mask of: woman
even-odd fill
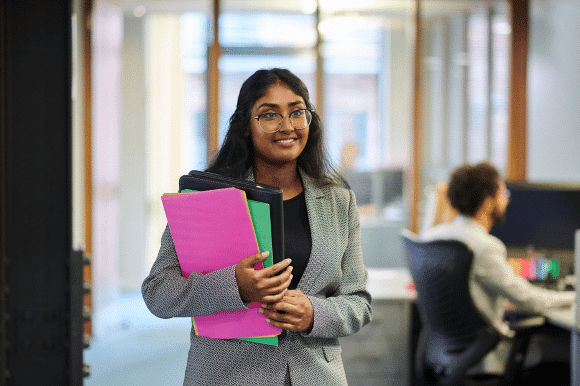
[[[184,385],[347,385],[338,338],[355,333],[371,320],[370,296],[366,289],[367,272],[363,264],[360,241],[360,228],[354,194],[341,186],[339,179],[332,177],[323,149],[321,121],[310,103],[308,91],[302,81],[286,69],[258,70],[244,82],[223,145],[207,171],[246,179],[281,188],[283,192],[285,224],[285,260],[258,272],[252,268],[255,263],[266,258],[267,254],[250,256],[234,266],[204,275],[192,275],[187,279],[182,276],[168,227],[163,234],[160,253],[142,287],[143,298],[152,313],[162,318],[199,316],[217,312],[243,309],[256,300],[262,304],[261,311],[272,325],[287,330],[279,338],[279,347],[258,344],[238,339],[220,340],[196,336],[192,333]]]

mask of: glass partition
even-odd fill
[[[220,113],[218,138],[221,145],[228,127],[228,120],[235,110],[238,94],[244,80],[257,70],[276,67],[287,68],[303,80],[308,88],[313,102],[317,91],[315,87],[316,59],[315,47],[317,40],[315,10],[305,11],[291,3],[283,4],[275,4],[275,2],[265,2],[260,4],[248,2],[243,5],[236,1],[223,1],[222,14],[219,21],[222,56],[219,63],[220,77],[220,92],[219,99]]]
[[[510,36],[511,30],[508,18],[508,5],[505,1],[486,3],[450,1],[425,1],[421,9],[421,83],[423,99],[421,128],[422,132],[422,169],[421,185],[424,189],[422,196],[422,212],[429,213],[430,196],[435,195],[435,184],[447,181],[450,174],[454,169],[464,163],[490,162],[503,174],[506,169],[507,158]]]
[[[406,225],[408,214],[408,202],[405,176],[410,161],[411,123],[412,55],[414,44],[413,1],[368,1],[353,3],[322,1],[319,29],[322,39],[322,53],[324,64],[324,117],[326,125],[328,150],[335,164],[355,191],[363,223],[390,222]]]

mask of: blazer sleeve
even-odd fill
[[[348,232],[346,236],[348,240],[346,248],[342,257],[342,274],[338,288],[332,295],[325,298],[307,295],[312,304],[314,312],[314,321],[312,330],[307,333],[303,331],[302,335],[306,337],[325,338],[336,338],[351,335],[358,331],[372,319],[371,296],[366,287],[368,273],[363,263],[361,244],[360,225],[359,215],[356,206],[354,194],[350,189],[349,193],[348,214]]]
[[[244,309],[247,307],[240,297],[235,275],[235,266],[230,266],[204,275],[193,273],[186,279],[182,274],[168,225],[162,236],[160,249],[157,258],[142,285],[142,296],[147,306],[152,313],[160,318],[183,317],[195,317],[214,313]]]

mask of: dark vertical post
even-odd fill
[[[71,189],[71,0],[7,0],[2,2],[1,25],[1,140],[0,159],[2,203],[1,210],[2,296],[1,379],[3,384],[12,386],[27,385],[82,385],[82,317],[80,305],[82,282],[77,261],[71,260],[71,228],[72,224]]]
[[[3,4],[0,8],[0,385],[5,385],[5,381],[10,374],[7,364],[7,357],[9,345],[7,341],[7,298],[9,290],[7,282],[7,275],[6,271],[8,265],[6,244],[7,236],[7,218],[6,214],[7,204],[5,197],[7,192],[6,181],[6,172],[5,168],[6,156],[7,114],[8,116],[6,94],[7,65],[6,56],[7,52],[6,35],[6,29],[7,19],[6,8]]]

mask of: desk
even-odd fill
[[[571,332],[571,356],[570,358],[571,362],[571,385],[580,385],[580,323],[577,322],[576,313],[576,304],[569,308],[549,310],[546,314],[548,322],[554,325],[567,330]]]
[[[575,303],[571,308],[565,309],[554,309],[546,313],[549,322],[559,327],[570,331],[571,335],[571,385],[580,385],[580,299],[577,294]],[[575,255],[574,260],[575,272],[575,286],[576,290],[580,289],[580,228],[575,233]]]
[[[354,386],[379,385],[414,385],[413,356],[420,324],[415,306],[416,291],[407,288],[411,278],[407,269],[369,269],[369,279],[367,287],[373,298],[373,322],[354,335],[340,339],[343,347],[343,359],[349,383]],[[571,385],[580,385],[580,325],[574,325],[576,306],[570,308],[554,309],[546,313],[547,320],[553,325],[571,332]]]
[[[403,252],[401,240],[401,229],[405,228],[405,224],[401,221],[388,221],[380,218],[374,219],[361,220],[361,243],[364,263],[367,268],[376,270],[378,272],[391,270],[406,269],[406,264]]]
[[[372,297],[373,320],[356,334],[340,338],[342,349],[342,357],[349,386],[407,386],[411,375],[410,360],[412,354],[410,340],[410,324],[412,308],[415,296],[414,291],[408,289],[408,285],[411,279],[407,269],[368,269],[369,277],[367,288]]]

